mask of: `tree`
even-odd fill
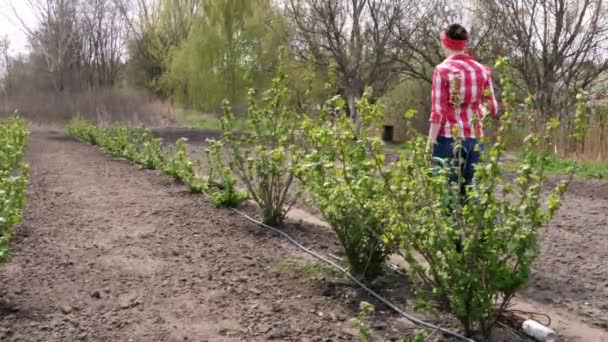
[[[122,64],[123,54],[126,42],[126,25],[124,17],[120,13],[114,2],[110,0],[92,0],[82,3],[80,8],[78,44],[79,42],[78,63],[86,77],[89,86],[110,87],[115,84]]]
[[[9,54],[10,42],[6,36],[0,40],[0,80],[2,80],[1,87],[5,92],[9,91],[11,87],[11,62]]]
[[[471,38],[468,52],[475,55],[481,62],[494,63],[496,47],[500,42],[491,38],[495,30],[493,21],[484,22],[478,19],[475,9],[449,0],[438,0],[431,3],[423,1],[417,2],[407,17],[403,18],[398,27],[398,33],[396,37],[398,52],[394,55],[400,73],[408,78],[432,83],[432,69],[445,59],[440,40],[441,29],[452,23],[460,23],[466,25]]]
[[[569,116],[572,112],[575,94],[567,89],[589,89],[597,86],[600,75],[608,69],[608,14],[607,3],[602,0],[556,0],[552,1],[534,0],[476,0],[476,6],[483,21],[493,22],[502,40],[508,44],[508,48],[500,51],[510,58],[511,65],[518,71],[520,81],[519,86],[524,91],[535,95],[536,107],[546,121],[552,117],[563,118]]]
[[[304,60],[314,62],[319,68],[326,69],[335,64],[341,93],[346,98],[350,115],[359,128],[359,120],[356,109],[356,102],[363,94],[366,86],[373,87],[376,95],[380,95],[390,87],[397,79],[396,66],[392,57],[399,26],[412,6],[410,0],[286,0],[286,12],[293,26],[292,47],[298,57]]]
[[[35,15],[39,23],[39,27],[30,27],[23,20],[16,9],[13,7],[13,12],[21,24],[23,30],[27,35],[33,48],[41,57],[52,80],[53,85],[56,91],[62,92],[65,88],[65,82],[66,72],[69,67],[74,61],[74,42],[76,37],[77,27],[76,23],[78,0],[25,0],[32,13]]]
[[[270,0],[213,0],[205,3],[193,21],[191,32],[179,47],[174,50],[169,59],[167,72],[161,83],[163,89],[177,101],[204,110],[215,111],[219,109],[223,100],[227,99],[234,105],[243,105],[249,88],[253,87],[259,89],[265,88],[272,78],[278,61],[279,49],[283,42],[285,29],[282,20]]]
[[[160,79],[166,72],[170,53],[186,39],[192,27],[194,18],[206,1],[202,0],[113,0],[120,12],[127,22],[131,39],[129,45],[129,50],[131,71],[135,78],[135,83],[161,92],[158,83]]]
[[[14,11],[29,39],[32,49],[28,60],[34,70],[46,72],[55,91],[78,90],[85,88],[112,87],[116,82],[123,64],[123,54],[127,39],[126,22],[113,0],[93,0],[89,1],[69,0],[27,0],[27,4],[40,23],[36,26],[29,26],[20,18],[18,12]]]

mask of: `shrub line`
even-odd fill
[[[422,320],[407,313],[403,310],[365,285],[343,267],[320,254],[306,247],[286,233],[280,230],[253,218],[237,209],[227,206],[233,211],[249,221],[279,234],[303,251],[333,267],[345,275],[365,291],[378,300],[385,304],[393,310],[413,323],[435,331],[440,331],[445,334],[464,341],[474,342],[475,341],[457,333]],[[201,186],[192,187],[195,177],[191,168],[183,165],[192,165],[186,160],[181,160],[185,158],[183,142],[176,144],[180,147],[174,147],[174,153],[169,153],[169,159],[165,156],[159,158],[159,162],[163,164],[170,160],[180,160],[170,172],[167,167],[153,163],[148,167],[153,169],[159,167],[160,170],[186,185],[192,190],[205,196],[213,203],[217,204],[217,194],[210,194],[206,191],[209,187]],[[80,140],[88,143],[92,145],[98,145],[101,151],[123,160],[130,161],[140,165],[145,166],[142,161],[125,152],[124,146],[120,146],[117,150],[113,151],[99,141],[99,137],[96,133],[100,128],[77,119],[68,126],[69,133]],[[126,133],[128,129],[125,132],[126,127],[115,125],[113,128]],[[149,131],[140,131],[141,134],[148,135]],[[110,135],[108,139],[116,139]],[[95,137],[92,141],[89,137]],[[231,192],[236,191],[236,189],[232,189]]]

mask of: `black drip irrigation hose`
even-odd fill
[[[468,342],[474,342],[476,341],[463,335],[452,331],[422,320],[409,314],[365,285],[344,268],[331,260],[306,247],[286,233],[278,229],[263,223],[232,207],[231,210],[253,223],[257,225],[270,230],[281,235],[301,250],[322,261],[336,269],[347,276],[352,281],[372,296],[386,305],[399,314],[413,323],[424,327],[434,331],[439,331],[446,335]]]

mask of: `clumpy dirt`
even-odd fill
[[[363,299],[376,304],[378,312],[371,321],[377,341],[410,336],[415,327],[369,298],[335,274],[318,268],[312,259],[272,233],[262,230],[230,211],[215,208],[202,196],[189,193],[183,187],[154,171],[144,171],[126,162],[109,158],[94,147],[77,142],[59,132],[37,132],[32,135],[29,158],[32,167],[28,209],[12,245],[14,259],[0,268],[0,341],[356,341],[358,337],[348,320],[356,315],[358,305]],[[581,180],[574,183],[564,209],[547,229],[530,285],[521,294],[520,298],[568,312],[605,331],[608,320],[608,183]],[[285,229],[300,241],[326,255],[339,253],[335,237],[329,229],[304,223],[293,222]],[[411,303],[406,302],[407,280],[394,274],[371,285],[386,296],[411,310]],[[171,130],[165,138],[168,142],[186,134],[197,149],[214,133]],[[564,338],[563,341],[591,341],[578,338]],[[501,340],[516,340],[502,336]]]
[[[521,293],[521,297],[578,316],[584,322],[608,332],[608,182],[600,180],[575,179],[567,193],[565,204],[550,224],[544,229],[538,258],[534,267],[530,283]],[[203,131],[189,130],[183,131],[172,129],[161,129],[156,132],[169,142],[175,139],[175,133],[187,133],[193,153],[200,155],[205,146],[205,140],[218,135],[212,131]],[[553,189],[560,179],[559,177],[551,177],[546,186],[547,190]],[[304,205],[299,206],[315,213],[314,208]],[[389,153],[390,159],[395,159],[395,153]]]
[[[24,221],[18,228],[12,244],[14,259],[0,267],[0,341],[350,341],[358,339],[348,319],[355,317],[358,303],[366,298],[350,286],[311,279],[324,277],[322,272],[304,275],[309,259],[283,240],[228,211],[215,208],[202,196],[189,193],[181,186],[154,171],[144,171],[129,163],[107,157],[94,147],[74,141],[62,133],[37,132],[32,135],[29,158],[32,169],[28,194],[29,202]],[[414,326],[393,316],[390,324],[382,323],[377,325],[378,336],[407,336]],[[326,248],[336,249],[335,242],[320,242]]]
[[[577,317],[580,321],[608,334],[608,182],[600,180],[575,179],[571,185],[565,200],[565,204],[555,218],[543,231],[538,258],[534,267],[529,285],[520,294],[520,299],[543,307],[539,310],[563,313],[564,316]],[[156,132],[168,142],[175,140],[176,133],[187,133],[192,151],[199,156],[205,147],[205,139],[217,137],[216,132],[189,130],[185,132],[163,129]],[[561,177],[551,177],[547,183],[547,191],[554,188]],[[313,208],[302,203],[301,208],[315,213]],[[334,237],[325,235],[320,241],[333,241]],[[571,340],[586,340],[575,338]]]
[[[539,254],[529,286],[522,292],[523,296],[574,313],[586,322],[608,331],[608,183],[597,180],[575,180],[566,196],[565,205],[551,223],[544,230]]]

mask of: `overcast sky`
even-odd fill
[[[31,10],[27,5],[25,0],[0,0],[0,37],[7,36],[11,43],[11,53],[14,54],[22,53],[27,51],[27,38],[20,28],[22,26],[13,11],[12,6],[16,9],[19,16],[26,22],[28,26],[33,26],[36,24],[36,20]]]

